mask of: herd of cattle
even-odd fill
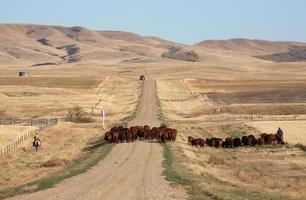
[[[133,142],[137,140],[151,140],[149,141],[155,140],[160,143],[165,143],[168,141],[174,142],[176,139],[177,134],[177,130],[176,129],[168,128],[167,126],[163,125],[159,127],[155,127],[151,128],[147,125],[143,126],[132,126],[129,128],[125,128],[121,126],[112,128],[107,132],[105,134],[104,140],[105,140],[110,143],[121,143],[126,142],[128,143]]]
[[[205,140],[201,138],[194,138],[190,136],[188,137],[188,141],[192,146],[199,147],[209,146],[210,147],[214,147],[219,148],[217,147],[230,148],[242,146],[253,146],[258,145],[271,144],[275,143],[284,144],[283,138],[278,136],[277,134],[272,134],[262,133],[258,139],[253,135],[243,136],[241,137],[243,138],[235,137],[237,138],[228,137],[224,140],[220,138],[208,138]]]
[[[121,126],[112,128],[107,132],[105,134],[104,140],[110,143],[121,143],[125,142],[129,143],[138,140],[147,140],[151,141],[155,140],[160,143],[173,142],[176,140],[177,134],[177,129],[168,128],[165,124],[159,127],[153,127],[151,128],[147,125],[144,126],[132,126],[129,128],[125,128]],[[260,135],[260,137],[256,139],[255,135],[242,136],[242,138],[238,137],[234,138],[230,137],[225,138],[224,140],[220,138],[208,138],[205,140],[201,138],[195,138],[191,136],[188,137],[188,141],[192,146],[197,147],[202,147],[206,146],[213,147],[217,147],[230,148],[242,146],[251,146],[269,144],[275,143],[284,144],[283,138],[278,136],[278,134],[270,134],[264,133]]]

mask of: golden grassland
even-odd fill
[[[1,165],[0,174],[0,190],[21,185],[43,178],[63,170],[66,166],[61,166],[46,168],[41,167],[41,164],[49,160],[58,159],[68,160],[69,163],[89,153],[85,150],[94,140],[102,140],[105,131],[102,128],[101,109],[107,109],[106,129],[115,124],[120,124],[124,125],[132,116],[137,105],[141,89],[141,86],[137,76],[126,77],[122,78],[116,70],[105,68],[101,69],[93,67],[91,69],[77,70],[79,72],[68,74],[72,77],[67,78],[56,71],[53,77],[49,77],[53,70],[49,69],[33,70],[33,78],[21,79],[12,77],[8,72],[6,80],[1,79],[0,88],[0,103],[2,111],[2,116],[10,118],[26,118],[35,117],[50,118],[56,117],[60,119],[58,126],[47,128],[40,132],[40,137],[42,141],[42,148],[36,153],[31,146],[31,140],[24,142],[18,149],[14,150],[0,160]],[[65,121],[68,110],[74,106],[79,106],[83,108],[87,115],[93,119],[94,123],[85,123],[77,124]],[[7,127],[1,126],[1,133],[7,131]],[[19,81],[6,82],[15,79]],[[17,131],[20,135],[23,130]]]
[[[36,129],[35,127],[21,126],[4,126],[4,125],[0,127],[0,149],[2,149],[6,145],[14,141],[20,137],[20,136],[29,132]]]
[[[306,183],[303,169],[305,165],[305,152],[292,146],[298,142],[305,144],[305,139],[301,135],[305,121],[287,122],[223,122],[205,122],[205,115],[236,114],[262,114],[267,115],[304,114],[305,96],[300,94],[306,82],[305,63],[296,63],[276,64],[239,54],[199,50],[202,60],[197,63],[170,61],[151,63],[127,63],[113,64],[94,62],[84,62],[55,66],[33,67],[1,67],[3,72],[0,76],[0,118],[58,117],[61,121],[58,126],[45,129],[41,134],[43,145],[41,151],[34,152],[29,141],[28,141],[1,160],[0,179],[1,189],[27,183],[63,170],[65,166],[50,168],[40,168],[41,163],[58,158],[71,161],[87,154],[84,150],[90,142],[101,137],[105,133],[101,129],[101,109],[105,108],[107,112],[106,124],[109,126],[126,122],[133,117],[140,93],[139,75],[143,74],[157,81],[157,88],[162,114],[167,124],[179,130],[178,141],[170,146],[176,172],[187,181],[190,195],[196,199],[234,199],[258,199],[267,198],[282,199],[302,198],[305,193],[302,189]],[[261,148],[217,149],[194,149],[186,143],[188,135],[203,137],[216,136],[221,137],[242,135],[249,133],[257,135],[262,131],[273,132],[280,126],[285,128],[285,138],[290,144],[283,146],[269,146]],[[82,107],[88,115],[94,119],[94,123],[76,124],[63,121],[70,108],[77,105]],[[16,77],[19,70],[30,70],[30,77],[25,79]],[[274,101],[267,101],[271,93]],[[293,130],[292,126],[301,127]]]
[[[179,179],[173,181],[186,183],[191,199],[261,199],[265,198],[272,199],[302,199],[306,195],[303,189],[306,185],[306,178],[304,170],[306,165],[305,152],[294,146],[297,142],[306,144],[302,133],[304,121],[298,121],[292,122],[291,127],[296,125],[296,129],[289,129],[289,126],[285,126],[286,122],[252,122],[248,123],[242,122],[204,122],[199,119],[199,115],[196,111],[203,109],[208,106],[214,106],[218,103],[212,100],[203,99],[201,95],[192,95],[188,89],[184,86],[183,79],[169,80],[162,79],[157,82],[157,89],[164,120],[169,126],[177,128],[179,133],[176,143],[169,145],[173,155],[173,170],[179,175]],[[224,138],[229,136],[234,137],[250,134],[259,135],[262,131],[271,132],[275,132],[279,126],[282,126],[285,132],[285,140],[290,143],[284,146],[278,145],[273,145],[257,147],[243,147],[235,149],[195,148],[188,144],[187,136],[207,138],[208,137],[217,137]],[[186,113],[190,114],[186,120]],[[191,114],[196,113],[195,116]]]

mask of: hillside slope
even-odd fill
[[[153,62],[157,62],[165,59],[160,56],[169,46],[169,44],[176,45],[176,43],[163,40],[159,40],[145,37],[132,33],[116,31],[95,31],[80,27],[68,27],[58,26],[36,25],[2,24],[0,24],[0,30],[2,34],[0,36],[0,65],[23,66],[31,66],[56,65],[65,63],[84,62],[102,62],[106,63],[119,62],[123,62],[127,60],[142,60],[149,59]]]
[[[306,43],[294,42],[290,42],[268,41],[261,40],[239,39],[231,39],[229,40],[205,40],[199,43],[195,44],[195,46],[208,48],[211,49],[218,49],[220,50],[236,52],[244,54],[252,55],[256,55],[271,54],[287,52],[291,46],[306,46]]]

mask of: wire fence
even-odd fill
[[[45,127],[57,125],[58,121],[57,117],[52,119],[0,119],[0,125],[13,125],[28,126],[32,126]]]
[[[200,117],[204,120],[202,121],[289,121],[302,120],[306,120],[306,115],[250,115],[244,114],[246,115],[236,114],[223,114],[219,115],[205,115]]]
[[[29,126],[37,126],[38,128],[34,130],[32,130],[20,136],[12,142],[2,148],[0,148],[0,157],[2,157],[7,154],[12,150],[17,148],[19,146],[25,141],[32,137],[43,129],[47,127],[53,126],[57,125],[58,121],[58,119],[0,119],[0,125],[10,125]]]

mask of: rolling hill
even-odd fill
[[[289,62],[302,61],[306,60],[305,51],[306,43],[296,42],[276,42],[260,40],[239,39],[223,40],[211,40],[203,41],[194,45],[187,45],[165,40],[157,37],[146,37],[134,33],[119,31],[96,31],[77,26],[71,27],[40,25],[12,24],[0,24],[0,66],[22,66],[26,67],[31,66],[57,65],[71,63],[102,63],[106,64],[115,63],[141,63],[178,62],[193,61],[213,63],[217,61],[236,63],[242,59],[245,63],[252,62],[266,62],[265,60],[276,62]],[[173,51],[173,49],[180,49],[180,51]]]
[[[231,39],[229,40],[206,40],[196,44],[195,46],[203,47],[211,49],[220,49],[226,51],[238,52],[239,53],[251,55],[259,55],[270,54],[287,52],[291,46],[306,46],[306,43],[294,42],[269,41],[261,40],[239,39]]]

